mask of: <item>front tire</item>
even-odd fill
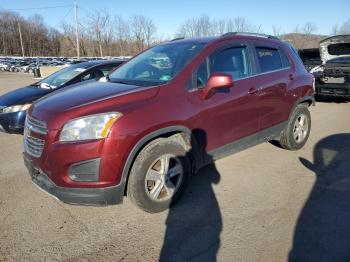
[[[279,140],[279,142],[282,148],[295,151],[300,149],[304,146],[308,139],[310,133],[311,127],[311,116],[307,106],[303,104],[299,104],[295,109],[291,117],[290,118],[286,127],[283,131]]]
[[[127,194],[131,201],[140,208],[149,213],[157,213],[165,210],[178,201],[188,184],[191,173],[191,165],[185,149],[180,143],[174,140],[165,138],[159,138],[149,143],[139,154],[136,158],[132,167],[127,187]]]

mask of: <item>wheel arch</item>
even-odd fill
[[[184,126],[180,125],[176,125],[174,126],[170,126],[156,130],[146,135],[137,142],[132,149],[129,154],[123,168],[121,180],[120,184],[125,196],[127,191],[127,185],[130,172],[133,164],[137,156],[145,146],[156,139],[161,138],[166,138],[173,137],[183,145],[187,152],[190,150],[192,146],[196,147],[197,146],[193,138],[192,133],[190,129]]]
[[[312,104],[314,107],[315,103],[315,99],[314,96],[305,96],[300,98],[294,103],[294,104],[292,108],[292,109],[289,114],[288,121],[289,121],[296,107],[301,104],[307,104],[309,108]]]

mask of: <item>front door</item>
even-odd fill
[[[194,89],[189,93],[192,101],[194,101],[199,108],[201,123],[201,127],[206,133],[207,141],[206,151],[212,151],[231,142],[233,142],[257,132],[258,128],[258,108],[255,102],[257,96],[250,94],[253,89],[254,85],[251,79],[252,69],[248,47],[244,44],[234,44],[236,45],[227,46],[220,48],[202,62],[193,75],[193,80]],[[201,90],[206,84],[209,76],[214,73],[224,73],[229,74],[233,77],[234,86],[230,88],[218,90],[214,95],[207,99],[203,99],[201,95]]]

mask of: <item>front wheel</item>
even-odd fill
[[[183,146],[175,140],[162,138],[153,141],[147,145],[139,154],[136,158],[132,167],[127,187],[128,196],[134,204],[147,212],[154,213],[163,211],[179,200],[187,185],[190,177],[191,171],[189,159]]]
[[[310,133],[311,127],[311,116],[309,111],[306,105],[300,103],[295,109],[291,117],[290,118],[286,127],[283,131],[279,140],[280,145],[285,149],[290,150],[299,150],[304,146],[308,139]]]

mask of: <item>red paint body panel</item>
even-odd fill
[[[128,157],[135,145],[143,138],[154,131],[171,126],[182,126],[192,130],[198,128],[203,129],[207,135],[206,151],[211,151],[227,144],[258,132],[287,120],[291,111],[297,100],[305,96],[313,96],[312,77],[299,63],[286,45],[278,40],[267,40],[283,47],[293,63],[290,68],[273,72],[261,74],[257,72],[253,76],[233,82],[233,86],[226,89],[219,90],[209,98],[205,100],[202,89],[190,92],[185,88],[190,76],[201,62],[216,49],[230,43],[260,41],[256,37],[244,36],[237,36],[226,39],[214,39],[168,84],[157,87],[141,87],[112,83],[90,83],[84,86],[79,86],[58,92],[36,102],[29,112],[32,117],[48,124],[48,133],[45,139],[45,146],[42,156],[38,158],[32,158],[34,165],[44,171],[56,185],[63,187],[106,187],[120,184],[122,173]],[[104,112],[120,112],[124,115],[114,124],[107,138],[103,140],[81,142],[77,143],[59,143],[59,136],[64,124],[68,121],[79,117]],[[75,163],[96,158],[101,158],[99,182],[82,182],[72,181],[68,176],[68,167]],[[256,88],[257,92],[250,94],[251,88]],[[40,137],[38,133],[32,135]]]

